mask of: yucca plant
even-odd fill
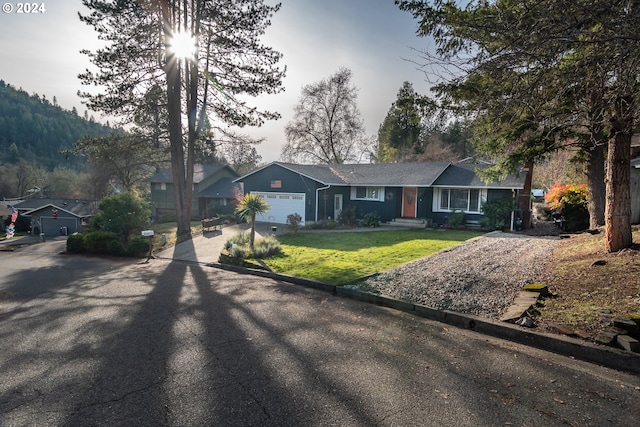
[[[236,212],[239,217],[250,223],[250,232],[249,247],[253,252],[255,237],[255,223],[256,215],[267,212],[270,207],[261,196],[249,193],[238,198],[238,203],[236,208]]]

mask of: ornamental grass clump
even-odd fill
[[[281,245],[275,236],[270,235],[259,239],[254,242],[253,250],[249,246],[250,237],[249,233],[241,232],[228,239],[224,246],[223,253],[224,257],[230,257],[236,260],[253,259],[263,259],[272,256],[278,255],[282,253]]]
[[[281,246],[279,241],[273,236],[269,235],[257,241],[254,246],[253,254],[253,258],[262,259],[281,254],[282,252]]]

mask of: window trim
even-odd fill
[[[434,192],[433,205],[433,212],[447,212],[462,211],[469,214],[481,214],[481,208],[487,199],[487,189],[483,188],[463,187],[444,187],[440,188],[436,188]],[[457,208],[451,208],[451,196],[454,191],[467,191],[467,205],[464,209],[456,207]],[[473,191],[478,191],[477,210],[469,210],[471,202],[470,198]],[[444,200],[443,196],[447,196],[446,205]]]
[[[379,186],[352,186],[350,193],[350,200],[361,201],[371,201],[384,202],[385,194],[385,187]],[[365,190],[365,198],[357,197],[357,190],[364,188]],[[377,191],[377,197],[373,198],[374,197],[366,197],[369,193],[370,189]]]

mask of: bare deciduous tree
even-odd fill
[[[297,161],[305,163],[322,164],[339,164],[357,161],[362,152],[361,147],[364,140],[364,128],[357,105],[357,88],[350,84],[352,73],[349,69],[342,68],[333,75],[316,83],[304,86],[298,103],[295,108],[294,118],[286,126],[285,130],[287,141],[283,147],[281,157],[287,161]]]

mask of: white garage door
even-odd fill
[[[260,215],[256,218],[257,221],[281,224],[286,224],[288,214],[297,213],[303,218],[301,225],[304,225],[305,209],[305,193],[290,193],[268,192],[254,192],[252,193],[262,196],[270,207],[269,211],[267,213]]]

